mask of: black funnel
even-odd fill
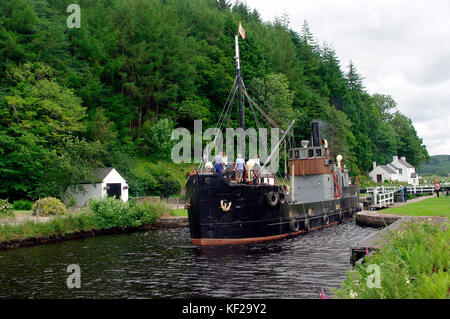
[[[311,122],[312,140],[312,146],[315,147],[320,147],[319,127],[319,122],[313,121]]]

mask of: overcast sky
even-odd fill
[[[398,102],[398,109],[412,120],[419,136],[423,139],[430,155],[450,154],[450,1],[446,0],[413,1],[399,0],[276,0],[246,0],[248,6],[259,11],[263,20],[271,20],[285,13],[289,15],[291,29],[300,32],[304,20],[308,21],[312,32],[320,43],[326,42],[332,45],[341,61],[342,69],[347,72],[348,61],[352,60],[360,74],[365,78],[364,83],[369,94],[378,93],[391,95]]]

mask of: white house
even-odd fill
[[[108,196],[113,196],[126,202],[128,201],[128,185],[125,179],[112,167],[102,168],[98,170],[97,175],[98,179],[94,184],[90,183],[84,183],[76,186],[76,190],[68,189],[64,197],[64,202],[68,203],[73,196],[76,200],[75,207],[83,207],[87,205],[90,199],[94,198],[99,199]]]
[[[392,162],[386,165],[381,165],[377,166],[376,162],[373,162],[373,170],[368,175],[376,182],[380,183],[386,180],[403,182],[412,185],[419,185],[419,177],[415,169],[412,165],[407,162],[405,157],[398,158],[398,156],[394,156]]]
[[[369,175],[372,179],[373,180],[378,183],[381,183],[387,180],[389,181],[393,181],[398,179],[398,176],[395,170],[386,165],[379,165],[377,166],[376,162],[373,162],[373,169],[369,174]]]

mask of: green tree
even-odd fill
[[[254,78],[250,84],[251,90],[256,101],[270,117],[284,129],[288,127],[290,123],[295,117],[295,113],[292,107],[294,94],[289,88],[288,80],[284,74],[269,74],[263,79]]]
[[[395,100],[389,95],[379,94],[377,93],[373,95],[374,102],[378,110],[380,111],[381,115],[381,119],[382,121],[386,121],[391,120],[393,116],[392,112],[396,110],[397,104]]]
[[[172,148],[176,142],[171,140],[171,135],[174,128],[174,122],[168,119],[162,119],[153,125],[152,125],[150,121],[146,121],[143,126],[143,129],[141,141],[141,147],[144,154],[152,155],[155,158],[166,159],[170,159]]]
[[[1,181],[0,193],[13,198],[35,198],[39,196],[54,195],[61,196],[65,187],[72,183],[76,183],[88,178],[94,167],[100,163],[96,154],[101,150],[97,144],[93,149],[90,144],[77,139],[77,135],[83,133],[85,129],[83,121],[85,114],[85,110],[81,105],[81,100],[73,94],[72,90],[60,86],[54,79],[54,71],[46,65],[39,63],[35,64],[27,63],[20,67],[11,68],[8,77],[13,86],[5,97],[5,103],[0,110],[0,177]],[[90,163],[88,170],[81,169],[86,162]],[[91,153],[96,147],[98,152]]]

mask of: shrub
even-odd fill
[[[169,173],[163,171],[158,174],[156,178],[158,182],[158,191],[159,195],[165,198],[169,197],[170,194],[174,194],[180,191],[180,187],[181,188],[179,184]]]
[[[145,167],[146,168],[133,170],[130,180],[130,194],[136,196],[144,196],[157,195],[163,197],[169,197],[169,195],[178,193],[181,189],[181,185],[173,175],[169,173],[163,165],[156,165],[152,164]]]
[[[33,202],[25,200],[16,200],[15,202],[14,200],[13,206],[14,210],[31,210],[33,205]]]
[[[67,206],[68,208],[72,208],[77,204],[77,200],[76,197],[72,195],[70,198],[68,204],[67,202]]]
[[[13,207],[11,205],[8,201],[9,200],[0,200],[0,217],[13,217],[14,215]]]
[[[116,227],[122,227],[139,226],[143,224],[148,224],[154,222],[156,218],[164,213],[164,209],[162,206],[144,202],[139,204],[135,201],[130,201],[126,203],[122,201],[111,197],[107,197],[99,200],[94,199],[89,202],[90,209],[93,213],[95,222],[101,230]]]
[[[99,199],[100,200],[94,199],[90,200],[89,207],[94,214],[94,218],[97,224],[100,229],[106,229],[116,227],[125,227],[134,225],[132,220],[128,214],[128,205],[121,200],[110,197]]]
[[[35,214],[36,216],[36,212],[39,202],[39,215],[41,216],[56,215],[64,215],[67,211],[67,210],[65,206],[59,199],[51,197],[47,197],[36,201],[33,206],[32,208],[34,216]]]
[[[133,218],[138,221],[142,224],[149,224],[155,222],[156,218],[163,214],[167,209],[163,204],[159,203],[142,202],[138,203],[135,201],[131,201],[129,204],[129,211],[132,217]]]

